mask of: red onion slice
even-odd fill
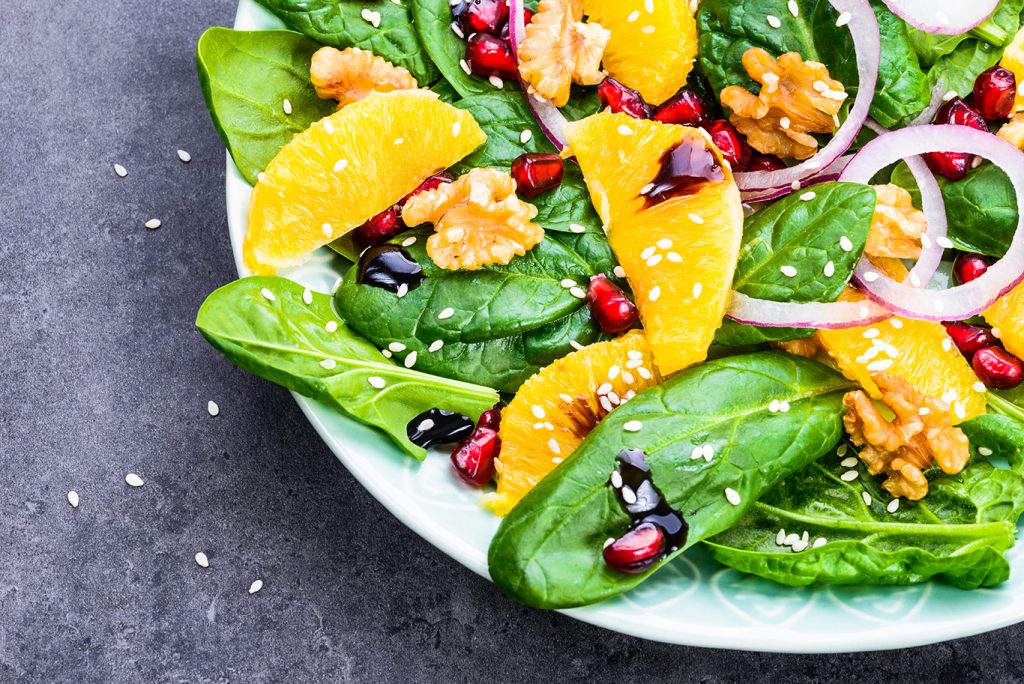
[[[826,168],[801,182],[800,189],[810,188],[817,184],[838,180],[846,166],[854,155],[842,155]],[[790,186],[785,188],[743,193],[743,201],[749,204],[770,201],[778,199],[794,192],[794,188]]]
[[[799,164],[783,170],[739,173],[735,174],[738,187],[750,196],[763,195],[767,191],[783,190],[783,195],[800,188],[805,180],[817,174],[841,157],[853,143],[868,116],[875,91],[881,54],[880,31],[875,14],[867,0],[828,0],[840,15],[837,24],[848,24],[856,51],[858,71],[858,92],[849,116],[826,146],[813,157]]]
[[[549,100],[532,91],[531,87],[520,76],[520,83],[528,106],[542,131],[552,144],[561,152],[568,144],[564,129],[568,121],[558,108]],[[523,0],[509,0],[510,21],[510,42],[513,54],[518,64],[518,47],[525,38],[525,17]]]
[[[753,298],[734,291],[726,316],[736,322],[765,327],[788,327],[826,329],[842,329],[867,326],[892,317],[892,313],[885,308],[869,300],[857,302],[832,302],[828,303],[816,302],[803,303],[795,302],[780,302]]]
[[[948,35],[956,35],[968,32],[989,18],[997,8],[1000,0],[883,0],[892,12],[916,28],[928,33]]]
[[[966,284],[941,290],[929,290],[898,282],[875,270],[866,259],[862,260],[855,273],[855,281],[867,296],[899,315],[922,320],[939,321],[962,320],[981,313],[1005,293],[1024,280],[1024,211],[1023,211],[1007,254],[979,278]],[[857,181],[871,177],[876,171],[902,159],[909,159],[931,151],[950,151],[982,156],[998,166],[1008,175],[1014,188],[1018,206],[1024,207],[1024,152],[994,135],[957,125],[934,125],[906,128],[885,134],[868,143],[847,167],[841,179]]]

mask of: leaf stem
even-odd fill
[[[1006,44],[1010,35],[990,18],[981,24],[969,31],[969,34],[996,47],[1001,47]]]

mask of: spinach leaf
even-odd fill
[[[357,47],[367,50],[409,70],[421,86],[430,87],[440,80],[440,73],[425,53],[414,28],[410,11],[405,5],[387,0],[371,0],[356,2],[345,0],[256,0],[281,19],[285,24],[322,44],[340,48]],[[375,26],[362,17],[365,11],[380,14],[379,26]]]
[[[970,171],[964,179],[952,181],[936,175],[944,200],[949,227],[948,236],[957,249],[1000,257],[1006,252],[1017,228],[1018,216],[1016,196],[1008,176],[997,166],[987,163]],[[901,162],[893,171],[891,182],[908,190],[913,197],[915,206],[921,207],[920,193],[915,180],[905,163]]]
[[[912,46],[919,57],[921,64],[926,67],[932,66],[942,57],[950,54],[961,44],[972,39],[981,41],[996,47],[1003,47],[1009,44],[1019,28],[1021,11],[1024,7],[1024,0],[1003,0],[991,17],[977,27],[966,33],[954,35],[947,35],[928,33],[907,24],[908,35]]]
[[[962,42],[949,54],[938,59],[928,72],[929,89],[938,88],[940,83],[945,90],[965,95],[972,92],[974,83],[979,74],[999,62],[1003,52],[1002,47],[995,47],[983,41],[973,39]]]
[[[336,292],[337,307],[352,328],[382,348],[396,342],[417,355],[416,367],[426,372],[489,386],[503,392],[513,392],[528,378],[545,365],[573,350],[572,343],[589,344],[602,336],[584,299],[577,298],[561,282],[568,278],[584,286],[597,271],[586,260],[557,241],[546,238],[524,256],[513,259],[507,266],[493,265],[473,271],[440,269],[426,253],[426,241],[431,232],[415,229],[395,241],[416,237],[416,242],[405,249],[422,267],[426,280],[402,298],[382,288],[356,283],[358,268],[351,269]],[[438,340],[444,345],[440,349],[429,350]]]
[[[760,86],[750,79],[742,65],[742,55],[750,48],[761,47],[776,57],[786,52],[799,52],[805,59],[825,63],[833,77],[845,84],[852,99],[855,95],[858,81],[855,52],[849,30],[835,25],[838,14],[827,0],[796,0],[800,16],[794,18],[788,10],[787,0],[748,0],[741,3],[734,0],[707,0],[700,5],[698,18],[700,64],[717,95],[728,85],[738,85],[757,93]],[[882,53],[875,96],[870,115],[884,126],[893,126],[921,111],[930,101],[928,82],[908,39],[905,24],[889,12],[880,1],[875,0],[872,4],[879,22],[882,42]],[[764,18],[769,15],[779,17],[784,23],[782,30],[771,28]]]
[[[1014,470],[1024,473],[1024,423],[1020,422],[1024,416],[1024,412],[1017,407],[1008,412],[1002,402],[1006,400],[997,394],[989,394],[991,412],[983,414],[961,424],[960,427],[969,440],[973,458],[986,459],[993,456],[1005,459]],[[981,453],[978,449],[985,449],[986,453]]]
[[[464,58],[466,50],[466,42],[452,31],[453,17],[449,0],[411,0],[411,11],[415,28],[426,51],[444,77],[462,97],[494,93],[495,89],[488,80],[465,72],[460,63]]]
[[[874,213],[876,193],[870,186],[850,183],[827,183],[814,186],[807,194],[795,193],[748,217],[744,223],[743,240],[733,284],[735,290],[748,296],[776,301],[817,302],[834,302],[844,290],[863,252]],[[762,328],[740,324],[727,319],[716,335],[716,342],[728,346],[738,346],[810,337],[814,329]],[[852,249],[846,252],[839,245],[844,236],[851,241]],[[790,267],[796,269],[796,276],[787,276],[781,271]],[[824,276],[826,265],[831,262],[833,276]]]
[[[894,513],[886,510],[891,498],[874,479],[842,480],[841,458],[834,454],[783,481],[752,507],[738,524],[705,543],[717,560],[736,569],[796,587],[815,583],[912,585],[941,575],[961,589],[997,585],[1009,577],[1009,565],[1003,554],[1014,545],[1015,522],[1024,510],[1024,475],[976,460],[957,476],[942,475],[932,480],[927,498],[917,502],[902,500]],[[811,542],[822,537],[827,543],[798,552],[776,542],[780,529],[800,535],[806,532]]]
[[[685,370],[663,384],[643,392],[605,418],[572,455],[534,488],[502,523],[489,548],[489,570],[494,581],[512,598],[536,607],[559,608],[589,604],[627,591],[651,575],[625,575],[607,569],[602,557],[602,544],[610,537],[619,537],[630,521],[607,482],[619,452],[627,447],[645,450],[654,481],[672,508],[680,512],[690,527],[685,545],[670,557],[734,524],[754,502],[777,482],[819,458],[842,437],[843,393],[852,387],[851,382],[822,365],[778,352],[762,352],[716,360]],[[711,461],[690,458],[695,446],[710,444],[716,453]],[[739,505],[730,505],[723,492],[730,487],[741,495]],[[770,402],[789,401],[789,412],[769,412]],[[641,421],[641,430],[627,433],[623,427],[630,421]]]
[[[244,178],[252,185],[282,147],[312,123],[332,113],[337,104],[318,98],[310,82],[309,71],[311,56],[320,46],[302,35],[289,31],[241,31],[215,27],[207,30],[198,42],[196,59],[199,81],[214,125]],[[292,104],[292,115],[284,114],[283,103],[286,98]]]
[[[353,333],[335,313],[329,296],[306,291],[302,286],[280,277],[254,277],[238,280],[213,292],[198,311],[196,325],[207,340],[237,366],[301,394],[329,404],[365,423],[382,429],[407,453],[421,460],[426,451],[407,440],[406,423],[424,411],[435,407],[459,412],[475,419],[498,401],[497,393],[486,387],[443,379],[405,368],[385,359],[373,345]]]

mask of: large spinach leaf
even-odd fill
[[[973,86],[978,75],[998,62],[1003,52],[1002,48],[993,46],[983,41],[972,39],[960,43],[951,53],[940,58],[928,71],[929,88],[940,87],[947,91],[951,91],[965,96],[972,92]]]
[[[312,123],[332,113],[336,104],[317,97],[309,78],[310,57],[321,46],[302,35],[289,31],[239,31],[214,26],[204,33],[197,45],[197,67],[200,84],[215,127],[244,178],[252,184],[282,147]],[[292,114],[285,114],[284,103],[286,99],[291,103]]]
[[[402,298],[387,290],[357,283],[358,268],[350,269],[336,293],[338,309],[352,328],[382,348],[396,342],[406,347],[400,356],[416,351],[416,368],[438,375],[487,385],[503,392],[514,392],[527,378],[552,361],[573,351],[573,343],[586,344],[598,340],[601,334],[584,299],[574,296],[562,281],[568,279],[584,286],[598,270],[579,255],[555,240],[547,239],[506,266],[492,265],[473,271],[440,269],[426,253],[426,240],[431,232],[417,229],[395,240],[418,239],[406,249],[421,266],[426,280]],[[443,347],[430,351],[439,340]]]
[[[466,41],[455,34],[451,28],[453,21],[450,0],[411,0],[411,11],[415,27],[424,48],[437,67],[454,89],[463,97],[493,93],[495,89],[488,80],[465,72],[461,66],[466,50]]]
[[[380,428],[408,453],[421,460],[426,451],[407,440],[406,424],[422,412],[435,407],[459,412],[476,419],[499,399],[497,393],[483,386],[443,379],[402,367],[384,358],[375,346],[354,334],[336,314],[329,296],[311,292],[290,280],[274,277],[255,277],[238,280],[212,293],[201,307],[195,323],[206,339],[238,367],[309,397],[328,403],[363,422]]]
[[[777,352],[762,352],[716,360],[685,370],[662,385],[647,390],[607,416],[571,456],[532,490],[503,522],[490,546],[489,574],[504,591],[521,602],[544,608],[562,608],[588,604],[622,593],[643,581],[651,574],[627,575],[608,570],[601,557],[604,540],[623,534],[630,521],[607,482],[622,448],[644,449],[655,482],[672,508],[680,512],[690,526],[686,543],[671,556],[733,525],[760,496],[782,479],[817,459],[842,437],[843,393],[852,387],[849,381],[818,363]],[[713,460],[691,459],[693,448],[707,444],[714,448]],[[771,402],[789,401],[789,412],[770,412]],[[740,494],[740,503],[734,506],[725,498],[726,487]],[[643,426],[637,432],[623,429],[635,420]]]
[[[891,497],[880,487],[878,481],[865,475],[849,483],[840,476],[849,469],[840,465],[841,458],[834,453],[785,480],[755,504],[738,524],[706,542],[715,559],[737,569],[790,585],[801,586],[817,582],[841,584],[915,584],[941,575],[960,588],[990,587],[1008,579],[1010,567],[1003,554],[1014,545],[1014,525],[1024,509],[1024,478],[1020,473],[975,460],[958,476],[941,475],[931,481],[928,497],[918,502],[903,500],[896,511],[887,511]],[[825,538],[822,544],[797,552],[777,541],[782,529],[787,534],[808,534],[809,542]],[[978,442],[994,449],[1000,445],[993,439]],[[982,434],[975,430],[974,440]]]
[[[855,52],[848,28],[836,26],[837,13],[827,0],[796,0],[799,16],[793,17],[785,0],[706,0],[701,3],[698,15],[699,51],[701,65],[715,92],[720,93],[728,85],[739,85],[757,93],[760,86],[750,79],[742,65],[742,56],[749,48],[760,47],[775,56],[791,51],[800,53],[805,59],[825,63],[833,77],[845,84],[852,98],[856,91],[858,81]],[[893,126],[921,111],[931,100],[926,77],[910,44],[905,25],[876,0],[873,4],[881,32],[882,53],[875,95],[870,114],[883,126]],[[769,15],[779,17],[784,23],[781,29],[773,29],[764,18]]]
[[[948,236],[957,249],[1001,257],[1007,250],[1016,230],[1019,219],[1016,196],[1009,178],[998,166],[986,164],[970,171],[964,179],[952,181],[937,175],[936,179],[941,189],[948,219]],[[893,170],[891,182],[908,190],[913,197],[915,206],[921,208],[921,199],[916,181],[906,164],[902,162]]]
[[[340,48],[360,47],[408,69],[422,86],[433,86],[440,78],[440,73],[425,53],[414,28],[410,9],[403,4],[386,0],[370,0],[358,2],[347,0],[256,0],[280,18],[285,24],[322,44]],[[373,17],[379,16],[379,27],[364,18],[364,13],[374,13]]]
[[[874,213],[876,193],[870,186],[850,183],[828,183],[815,186],[806,193],[795,193],[748,217],[744,223],[743,240],[733,284],[735,290],[748,296],[775,301],[818,302],[834,302],[844,290],[863,251]],[[727,319],[716,335],[716,342],[728,346],[739,346],[810,337],[814,329],[762,328],[740,324]],[[848,252],[839,246],[844,235],[853,246]],[[796,276],[785,275],[782,269],[796,268]]]

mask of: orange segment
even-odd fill
[[[1024,27],[1016,35],[1010,45],[1006,47],[1000,62],[1000,65],[1014,73],[1018,86],[1024,83]],[[1024,111],[1024,90],[1018,88],[1015,104],[1013,112],[1019,112]]]
[[[450,167],[484,143],[486,136],[470,114],[442,102],[426,89],[373,94],[312,125],[283,148],[260,177],[250,200],[249,228],[244,245],[245,264],[256,274],[270,274],[277,268],[300,263],[310,252],[339,238],[398,201],[434,172]]]
[[[661,377],[653,366],[650,349],[642,332],[634,331],[612,341],[593,344],[554,362],[524,383],[509,405],[503,410],[500,434],[502,445],[497,481],[497,493],[485,499],[485,505],[499,515],[506,515],[521,498],[559,463],[570,455],[605,415],[634,394],[661,382]]]
[[[697,32],[695,19],[688,2],[672,0],[584,0],[584,10],[590,21],[597,22],[612,33],[604,54],[603,65],[611,77],[640,92],[647,102],[657,106],[671,97],[685,85],[697,53]]]
[[[1019,358],[1024,358],[1024,284],[1021,284],[1002,297],[984,313],[985,319],[992,327],[1008,351]]]
[[[820,342],[845,375],[858,383],[875,399],[881,399],[881,393],[869,376],[876,371],[903,378],[923,394],[940,399],[950,405],[954,424],[984,414],[987,404],[984,391],[979,392],[978,380],[969,364],[953,343],[940,323],[894,317],[874,325],[841,330],[820,330],[817,335]],[[848,288],[839,301],[863,301],[865,296]]]
[[[743,217],[741,199],[730,170],[704,132],[699,129],[634,119],[627,115],[604,112],[569,125],[566,130],[570,146],[581,166],[593,201],[602,216],[611,245],[633,290],[645,330],[660,371],[666,375],[703,361],[726,309],[742,235]],[[696,194],[678,196],[648,208],[640,192],[658,175],[664,154],[685,140],[695,141],[711,150],[723,168],[724,180],[706,183]]]

